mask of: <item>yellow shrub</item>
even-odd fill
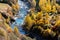
[[[14,33],[19,33],[19,31],[17,27],[15,25],[14,29]]]
[[[56,0],[52,0],[54,5],[55,3],[56,5]]]
[[[56,20],[56,22],[54,26],[60,26],[60,20]]]
[[[36,14],[37,19],[39,19],[43,17],[43,13],[42,12],[38,12],[37,16]]]
[[[39,19],[41,20],[37,20],[37,24],[44,24],[44,23],[43,19]]]
[[[36,19],[36,16],[34,12],[32,12],[32,16],[31,14],[32,19]]]
[[[56,11],[56,6],[51,7],[53,8],[52,11],[53,12],[55,13],[57,10]]]
[[[31,28],[31,27],[33,24],[33,22],[30,16],[28,15],[30,14],[28,14],[25,19],[25,23],[27,23],[27,27],[26,25],[27,28]]]
[[[53,38],[56,34],[56,33],[52,31],[52,30],[48,28],[49,29],[44,30],[44,32],[45,36],[51,35]],[[46,33],[46,34],[45,35],[45,33]],[[47,34],[48,34],[49,35],[47,35]]]
[[[47,2],[47,0],[40,0],[39,2],[39,6],[41,9],[41,10],[45,11],[46,9],[45,5]]]
[[[48,12],[51,12],[51,4],[46,4],[46,10],[44,11]]]
[[[41,7],[41,11],[42,10],[46,12],[51,12],[51,5],[50,0],[40,0],[39,5]]]
[[[17,2],[16,4],[15,7],[18,11],[19,10],[19,6]]]
[[[15,11],[19,10],[19,6],[18,3],[14,4],[12,2],[12,7]]]
[[[15,14],[18,12],[19,8],[19,7],[18,3],[14,4],[12,2],[12,7],[14,15]]]
[[[16,5],[12,3],[12,7],[15,11],[16,10],[15,6]]]
[[[46,13],[44,22],[46,22],[44,23],[49,25],[50,23],[50,17],[48,13]]]
[[[50,4],[50,0],[47,0],[48,4]]]
[[[47,12],[45,16],[47,20],[49,17],[50,19],[50,17],[48,13]]]
[[[39,6],[41,6],[45,5],[46,2],[47,4],[47,0],[40,0],[39,2]]]

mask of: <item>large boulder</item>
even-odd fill
[[[13,10],[12,7],[11,8],[8,4],[0,3],[0,13],[4,19],[3,20],[5,19],[5,21],[9,22],[10,18],[14,19],[13,11],[11,10]]]
[[[18,12],[19,8],[19,5],[18,4],[14,5],[16,4],[12,4],[12,6],[8,5],[9,4],[0,3],[0,12],[2,16],[6,19],[9,17],[10,18],[12,18],[10,19],[14,21],[14,15]],[[8,21],[9,21],[9,20],[8,19]]]
[[[6,14],[8,16],[12,16],[12,6],[11,8],[8,4],[0,3],[0,12]]]

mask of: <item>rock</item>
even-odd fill
[[[19,10],[19,6],[17,2],[19,0],[0,0],[0,40],[27,40],[31,39],[32,40],[32,39],[24,35],[20,34],[20,31],[19,33],[18,28],[16,28],[13,30],[10,25],[9,23],[16,21],[14,19],[14,18],[16,14]],[[11,4],[11,5],[10,6],[10,4]]]
[[[1,4],[2,3],[12,4],[11,3],[15,4],[19,1],[17,0],[0,0]]]
[[[12,7],[7,4],[1,3],[0,4],[0,12],[3,17],[2,19],[4,20],[4,18],[6,22],[10,22],[9,21],[11,18],[14,19],[14,15],[12,14],[15,13],[11,10],[13,10]]]
[[[14,19],[14,15],[13,16],[14,12],[17,13],[18,10],[19,8],[18,8],[18,3],[17,2],[18,0],[0,0],[0,20],[2,20],[2,21],[0,21],[0,40],[21,40],[21,38],[20,38],[20,33],[18,34],[17,35],[15,34],[16,32],[14,33],[9,23],[11,23],[10,21],[12,21]],[[11,6],[9,3],[14,4],[14,7]],[[12,10],[15,10],[15,11]],[[13,8],[14,8],[14,9]],[[16,9],[16,10],[15,9]],[[18,35],[18,36],[17,36]]]
[[[28,0],[28,3],[29,1],[32,7],[36,7],[36,1],[34,0]]]
[[[6,31],[2,28],[0,26],[0,40],[7,40],[7,35]]]
[[[6,14],[4,15],[11,16],[12,18],[13,15],[12,10],[12,6],[11,8],[8,4],[0,3],[0,12]]]
[[[9,5],[8,4],[0,3],[0,12],[3,17],[4,18],[7,19],[9,21],[9,17],[11,22],[12,22],[12,20],[14,20],[14,18],[15,16],[14,15],[18,12],[19,9],[19,5],[18,4],[15,5],[15,4],[12,4],[12,6]],[[11,20],[11,19],[13,19]]]

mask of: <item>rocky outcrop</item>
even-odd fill
[[[20,33],[17,27],[16,26],[13,30],[10,25],[11,24],[13,24],[11,23],[15,21],[14,18],[17,13],[19,10],[19,6],[17,2],[19,1],[17,0],[0,0],[0,40],[27,40],[31,39],[31,40],[33,39],[29,38],[24,35],[20,34]]]
[[[8,16],[12,17],[13,16],[12,7],[11,8],[8,4],[0,3],[0,13],[5,15]]]
[[[21,34],[16,32],[17,30],[12,31],[14,30],[8,31],[6,28],[0,27],[0,40],[34,40],[36,39],[31,39],[31,38]],[[9,30],[10,30],[10,29],[9,28]],[[15,31],[15,32],[14,33],[14,31]],[[16,33],[17,33],[17,34],[16,35]]]
[[[6,3],[0,3],[0,40],[18,40],[22,39],[18,37],[20,36],[20,33],[18,34],[19,36],[17,37],[18,36],[14,34],[17,33],[17,32],[14,33],[14,29],[13,31],[10,25],[11,21],[12,23],[14,19],[14,12],[17,13],[18,10],[15,6],[16,5],[15,3],[13,7],[13,3],[11,7],[8,3],[4,4]],[[16,9],[13,8],[15,7]],[[14,10],[15,10],[17,11],[13,11]],[[17,4],[17,6],[18,6],[18,5]],[[17,29],[17,31],[18,31],[18,30]]]
[[[5,18],[6,19],[11,18],[9,19],[14,21],[14,16],[19,10],[19,6],[17,2],[17,0],[16,3],[13,3],[15,0],[12,1],[12,0],[8,1],[10,0],[7,0],[5,5],[4,1],[5,2],[4,0],[2,1],[3,3],[0,3],[0,12],[4,19]],[[8,2],[10,2],[11,1],[11,6],[10,6]],[[6,21],[6,20],[5,19],[5,21]]]

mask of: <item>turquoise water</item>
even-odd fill
[[[24,20],[25,16],[27,15],[28,7],[25,3],[20,0],[18,1],[20,8],[18,15],[19,17],[20,15],[20,17],[16,19],[14,23],[11,25],[13,29],[15,27],[13,26],[18,26],[19,30],[21,34],[25,34],[25,32],[22,28],[22,27]]]

